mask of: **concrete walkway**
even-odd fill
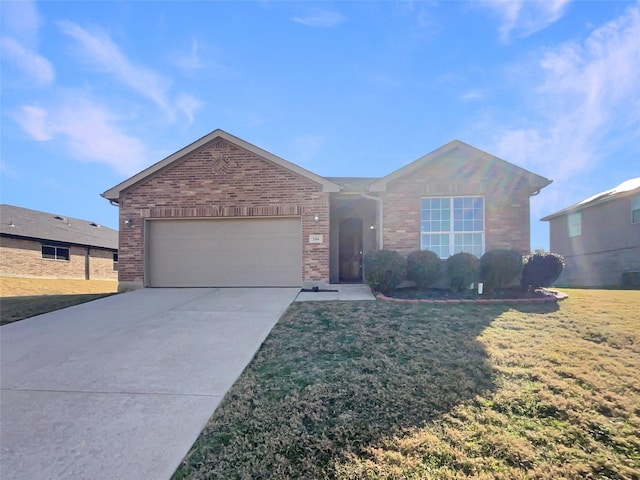
[[[364,284],[330,284],[321,291],[315,292],[301,291],[296,298],[297,302],[306,301],[333,301],[337,300],[344,301],[376,300],[369,287]]]
[[[300,289],[146,289],[114,296],[3,326],[0,330],[0,479],[155,479],[169,479],[228,390],[249,362],[281,315],[296,296]]]

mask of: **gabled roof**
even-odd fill
[[[218,138],[221,138],[258,156],[266,159],[276,164],[316,183],[320,184],[325,192],[336,192],[341,189],[338,185],[299,166],[285,160],[277,156],[228,133],[220,129],[218,129],[205,136],[160,161],[108,190],[101,195],[110,200],[117,201],[121,191],[126,189],[149,178],[189,154]]]
[[[450,153],[456,151],[466,158],[470,161],[485,161],[490,162],[510,174],[525,177],[528,181],[530,188],[530,195],[536,194],[543,188],[549,185],[552,181],[478,149],[467,144],[459,140],[454,140],[428,154],[423,156],[373,183],[369,187],[370,192],[380,192],[385,191],[388,183],[425,167]]]
[[[5,204],[1,204],[0,209],[0,234],[40,240],[87,246],[99,247],[116,250],[118,249],[118,232],[112,229],[93,222]]]
[[[613,188],[591,196],[577,203],[559,211],[542,218],[541,221],[548,221],[556,217],[573,212],[599,204],[610,201],[635,191],[640,192],[640,176],[626,181]]]

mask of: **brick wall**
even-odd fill
[[[113,270],[113,251],[95,248],[90,248],[89,269],[89,278],[97,280],[117,280],[118,272]]]
[[[0,275],[15,277],[33,277],[75,279],[86,279],[87,253],[87,248],[80,246],[70,246],[70,260],[42,259],[42,246],[43,242],[34,240],[6,237],[2,237],[0,241]],[[112,251],[103,249],[91,248],[88,262],[90,279],[98,279],[113,280],[117,279],[117,273],[113,272]]]
[[[515,248],[524,254],[530,251],[530,228],[528,187],[522,178],[514,177],[495,167],[471,168],[470,164],[463,164],[447,160],[434,164],[389,183],[383,198],[384,224],[384,248],[397,250],[405,254],[420,248],[420,198],[428,196],[485,196],[485,251],[496,248]]]
[[[124,284],[143,285],[144,269],[144,222],[145,218],[218,217],[248,217],[292,215],[301,216],[303,245],[302,260],[303,270],[302,275],[303,281],[329,281],[329,209],[328,194],[323,193],[320,185],[225,141],[217,139],[154,175],[149,179],[122,192],[119,200],[120,206],[119,280]],[[310,244],[306,241],[311,234],[322,234],[325,240],[323,244]],[[320,221],[316,224],[314,215],[319,215]],[[130,226],[125,224],[125,220],[131,220]]]

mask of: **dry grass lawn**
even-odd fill
[[[640,291],[567,290],[570,298],[558,306],[545,304],[514,306],[498,305],[416,305],[379,302],[313,302],[292,304],[251,363],[233,386],[176,473],[174,479],[252,479],[257,478],[356,479],[639,479],[640,471]]]
[[[52,311],[97,299],[117,292],[118,281],[85,280],[24,278],[0,277],[0,325],[2,325]]]
[[[73,295],[82,294],[113,293],[117,292],[118,285],[118,281],[100,280],[53,279],[0,277],[0,298],[29,296],[52,295]]]

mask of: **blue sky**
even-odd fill
[[[554,0],[525,2],[516,0],[487,2],[303,2],[1,1],[2,75],[0,193],[2,202],[91,220],[116,228],[118,211],[98,194],[217,128],[222,129],[316,173],[328,176],[383,176],[456,138],[555,181],[532,200],[532,248],[548,248],[548,227],[539,218],[640,174],[640,2]]]

